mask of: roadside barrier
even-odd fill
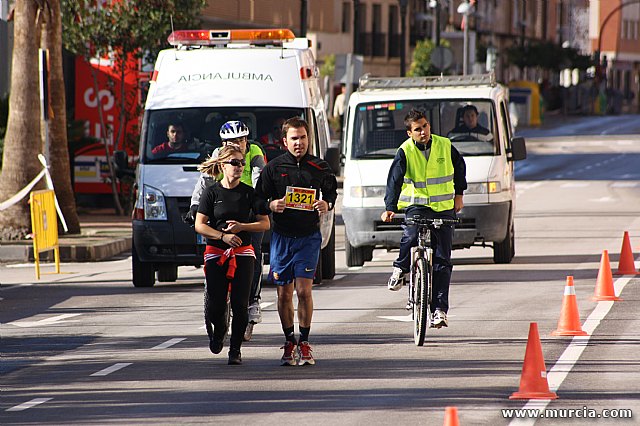
[[[42,154],[38,154],[38,159],[43,166],[43,170],[30,182],[26,186],[13,196],[7,200],[0,203],[0,211],[7,209],[22,200],[40,180],[44,177],[46,182],[47,188],[54,191],[53,182],[49,173],[49,167],[46,162],[45,158]],[[66,233],[68,231],[68,227],[60,209],[57,199],[54,193],[54,205]]]
[[[554,336],[584,336],[588,334],[584,331],[583,331],[581,326],[573,278],[573,276],[567,276],[567,280],[564,292],[560,316],[558,323],[557,329],[550,334]]]
[[[519,390],[511,395],[508,399],[558,399],[557,393],[550,391],[547,379],[547,373],[538,332],[538,326],[536,322],[531,322],[521,376]]]
[[[616,298],[609,258],[607,250],[603,250],[601,261],[596,283],[594,295],[591,299],[593,301],[618,301],[623,300],[617,296]]]
[[[636,270],[629,235],[627,230],[624,233],[622,246],[619,260],[618,269],[616,272],[616,275],[637,275],[638,271]]]
[[[443,426],[459,426],[458,412],[457,407],[448,406],[450,407],[445,407],[445,415],[444,422]]]
[[[50,190],[33,191],[30,195],[30,205],[32,228],[34,256],[35,264],[36,278],[40,280],[40,253],[45,251],[54,250],[55,264],[55,273],[60,273],[60,257],[59,250],[57,220],[55,210],[55,199],[54,190]]]

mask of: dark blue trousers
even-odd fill
[[[453,226],[449,225],[443,225],[438,229],[432,230],[431,237],[431,241],[433,249],[433,295],[431,308],[432,312],[437,308],[447,312],[449,307],[448,302],[449,288],[452,271],[451,255],[453,234]],[[393,262],[393,266],[402,269],[403,272],[408,273],[410,269],[410,260],[411,248],[417,246],[417,226],[411,226],[403,225],[403,233],[400,244],[400,250],[398,258]],[[415,215],[419,215],[426,218],[440,218],[455,219],[456,216],[454,210],[449,210],[441,212],[435,212],[427,207],[412,206],[406,209],[405,215],[409,218]]]

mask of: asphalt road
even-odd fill
[[[640,253],[640,181],[635,154],[640,151],[640,138],[620,137],[597,146],[599,136],[570,140],[529,140],[529,159],[517,166],[516,258],[510,265],[493,265],[491,249],[476,248],[455,252],[449,328],[429,332],[424,348],[414,346],[408,314],[403,308],[407,293],[387,291],[386,282],[395,253],[376,249],[373,260],[361,268],[345,268],[343,247],[344,228],[337,228],[337,277],[314,288],[315,310],[311,338],[318,364],[312,367],[279,367],[282,341],[273,286],[263,289],[264,322],[255,328],[254,338],[243,346],[244,366],[227,366],[226,351],[215,357],[209,352],[202,322],[202,270],[181,267],[178,283],[160,283],[151,289],[135,289],[130,285],[130,257],[94,264],[63,264],[63,275],[45,275],[41,283],[34,283],[32,265],[0,266],[2,378],[1,424],[282,424],[296,421],[312,424],[443,424],[445,406],[457,406],[461,425],[514,425],[502,410],[530,408],[528,400],[508,400],[518,390],[530,323],[537,322],[550,386],[560,399],[538,403],[560,416],[574,416],[517,423],[542,425],[589,424],[608,425],[637,424],[640,413],[640,277],[613,277],[623,302],[591,302],[603,249],[608,251],[615,272],[624,231],[629,231],[634,254]],[[550,336],[556,330],[567,275],[574,277],[581,322],[591,336],[573,339]],[[633,410],[634,419],[576,419],[577,414],[611,410]]]

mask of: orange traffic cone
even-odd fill
[[[573,280],[573,276],[567,276],[560,316],[557,329],[551,333],[554,336],[583,336],[587,334],[581,327],[579,314],[574,284]]]
[[[635,267],[634,259],[634,255],[633,255],[629,236],[628,231],[624,232],[623,242],[619,259],[618,270],[616,271],[616,275],[632,275],[639,274]]]
[[[512,394],[508,399],[557,399],[558,397],[556,393],[550,391],[547,380],[547,374],[536,322],[531,322],[530,327],[520,382],[519,391]]]
[[[446,407],[445,410],[444,426],[459,426],[457,407]]]
[[[601,258],[601,262],[596,284],[595,293],[591,300],[596,301],[617,301],[622,299],[615,296],[615,293],[610,265],[608,251],[604,250]]]

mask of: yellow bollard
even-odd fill
[[[30,193],[30,205],[35,265],[36,271],[36,278],[40,280],[40,271],[39,254],[45,251],[54,250],[55,264],[55,273],[60,273],[60,259],[58,239],[57,217],[56,213],[54,190],[39,190]]]

